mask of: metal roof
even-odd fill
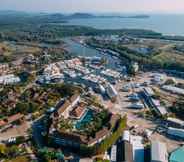
[[[163,162],[167,162],[167,151],[166,144],[161,142],[156,141],[152,141],[151,146],[151,160],[154,161]]]
[[[171,154],[169,160],[169,162],[184,162],[184,146],[182,147],[181,147],[177,149],[173,152]]]

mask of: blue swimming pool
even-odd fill
[[[83,125],[87,124],[88,123],[92,120],[93,116],[93,111],[89,109],[84,115],[81,119],[76,122],[75,127],[77,129],[81,129]]]

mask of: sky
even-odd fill
[[[184,13],[184,0],[0,0],[0,10],[18,10],[22,11],[43,12],[59,12],[63,13],[68,12],[68,13],[73,12],[97,12],[101,13],[106,12],[127,13],[125,12],[140,13],[138,12],[145,13]]]

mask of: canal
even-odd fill
[[[120,59],[118,59],[118,58],[107,53],[101,52],[97,50],[90,47],[85,46],[72,40],[72,38],[65,38],[64,40],[66,44],[67,48],[68,51],[74,56],[92,57],[100,57],[104,58],[108,60],[107,68],[117,69],[118,65],[122,64],[121,63]]]

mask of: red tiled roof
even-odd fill
[[[21,119],[25,116],[24,115],[20,113],[18,113],[16,114],[11,116],[7,118],[7,122],[3,120],[0,120],[0,127],[3,126],[8,125],[6,124],[11,124],[11,123]]]
[[[0,127],[4,126],[6,123],[4,120],[0,120]]]
[[[16,114],[9,117],[8,117],[7,121],[8,119],[8,123],[11,123],[20,119],[24,117],[24,115],[19,113]]]
[[[85,110],[85,105],[80,105],[72,111],[71,114],[72,115],[76,117],[80,117],[84,114],[86,109]]]
[[[58,111],[57,111],[60,116],[70,105],[70,103],[67,99],[61,107],[59,107]]]

